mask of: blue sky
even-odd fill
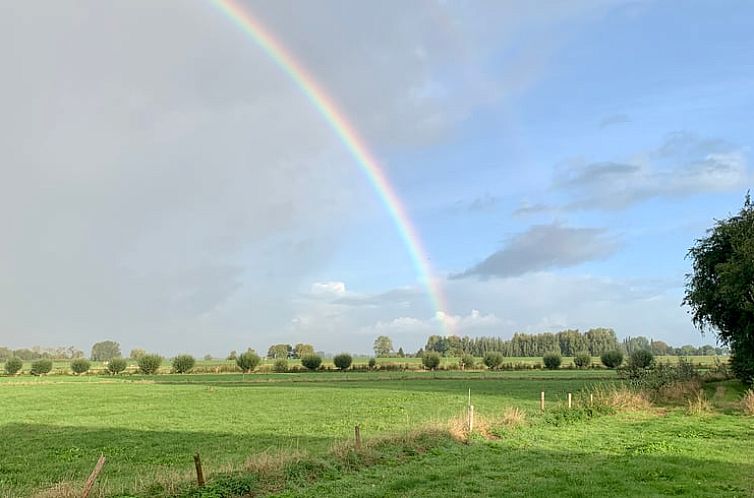
[[[0,149],[0,224],[5,242],[0,250],[0,343],[15,346],[72,344],[83,348],[107,338],[161,352],[222,353],[250,346],[262,351],[275,342],[313,342],[318,349],[368,352],[375,335],[386,334],[407,350],[417,349],[440,325],[395,226],[369,184],[320,115],[270,60],[209,3],[162,2],[157,9],[128,2],[60,4],[53,7],[16,4],[0,22],[0,56],[4,60]],[[754,68],[751,2],[476,2],[446,1],[366,3],[325,0],[313,2],[244,2],[338,102],[385,168],[425,244],[435,275],[448,297],[449,318],[458,334],[510,336],[515,332],[608,326],[621,336],[645,335],[676,344],[714,342],[695,331],[681,306],[686,250],[715,220],[737,210],[752,182],[751,162]]]

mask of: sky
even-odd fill
[[[78,0],[51,2],[3,2],[0,10],[0,345],[16,347],[72,345],[88,351],[93,342],[107,339],[169,355],[183,353],[222,355],[249,347],[265,352],[270,344],[307,342],[322,351],[368,353],[376,336],[390,335],[396,349],[417,350],[432,333],[510,337],[513,333],[612,327],[620,337],[643,335],[676,345],[714,343],[714,336],[702,337],[681,305],[690,246],[717,220],[738,211],[752,182],[752,146],[754,142],[754,4],[742,0],[664,2],[595,0],[529,2],[437,0],[358,2],[342,0],[236,2],[255,16],[315,79],[352,124],[391,182],[424,246],[433,281],[446,297],[446,309],[437,309],[383,200],[328,123],[285,72],[212,2],[200,0],[147,2]]]

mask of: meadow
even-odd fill
[[[681,407],[664,407],[649,413],[607,416],[584,421],[558,418],[568,391],[578,396],[585,387],[618,383],[615,371],[592,369],[587,370],[340,372],[170,375],[2,377],[0,383],[0,497],[38,496],[51,497],[76,496],[100,453],[109,459],[93,496],[164,496],[176,493],[182,496],[235,496],[211,490],[191,491],[194,452],[200,452],[207,476],[247,475],[266,459],[285,461],[295,455],[297,464],[286,468],[273,465],[284,478],[269,483],[241,476],[254,492],[287,496],[323,496],[337,493],[352,496],[428,496],[441,492],[444,496],[499,495],[503,481],[512,495],[551,494],[557,485],[564,495],[582,496],[601,495],[608,488],[613,495],[661,494],[671,489],[693,495],[710,496],[723,490],[742,496],[751,492],[752,467],[745,459],[754,447],[752,419],[740,415],[736,404],[743,388],[733,382],[709,395],[718,403],[715,414],[690,418]],[[496,437],[462,445],[443,433],[418,443],[387,444],[368,462],[333,463],[332,448],[352,438],[355,424],[360,426],[366,443],[410,433],[421,427],[438,427],[465,413],[469,393],[480,419],[497,417],[515,407],[528,422],[515,430],[497,429]],[[539,413],[539,391],[546,390],[546,413]]]

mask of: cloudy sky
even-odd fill
[[[360,168],[299,88],[213,3],[206,1],[78,1],[0,3],[0,346],[73,345],[88,350],[94,340],[109,339],[163,353],[223,354],[250,346],[263,351],[274,342],[311,342],[320,350],[368,352],[375,335],[384,334],[411,351],[442,326],[393,220]],[[752,183],[754,89],[754,4],[745,1],[675,2],[584,0],[569,2],[448,1],[444,0],[357,2],[343,0],[243,2],[319,82],[350,120],[384,168],[423,241],[437,282],[447,296],[446,320],[458,334],[510,336],[513,332],[613,326],[619,336],[644,335],[676,344],[714,342],[698,335],[681,305],[688,247],[717,219],[736,211]]]

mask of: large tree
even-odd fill
[[[376,356],[381,357],[385,357],[390,356],[393,350],[393,346],[392,341],[389,337],[385,336],[380,336],[375,339],[373,346],[373,349]]]
[[[114,341],[108,340],[96,343],[92,346],[91,357],[92,361],[108,361],[114,358],[121,356],[120,345]]]
[[[270,346],[267,353],[267,357],[271,359],[287,359],[292,355],[293,351],[293,347],[289,344],[277,344]]]
[[[719,341],[731,347],[731,365],[736,376],[746,382],[754,382],[754,209],[748,192],[744,205],[738,214],[716,222],[715,226],[707,231],[707,236],[698,240],[687,254],[693,263],[693,272],[687,275],[686,291],[683,303],[690,307],[694,324],[703,332],[714,331]]]

